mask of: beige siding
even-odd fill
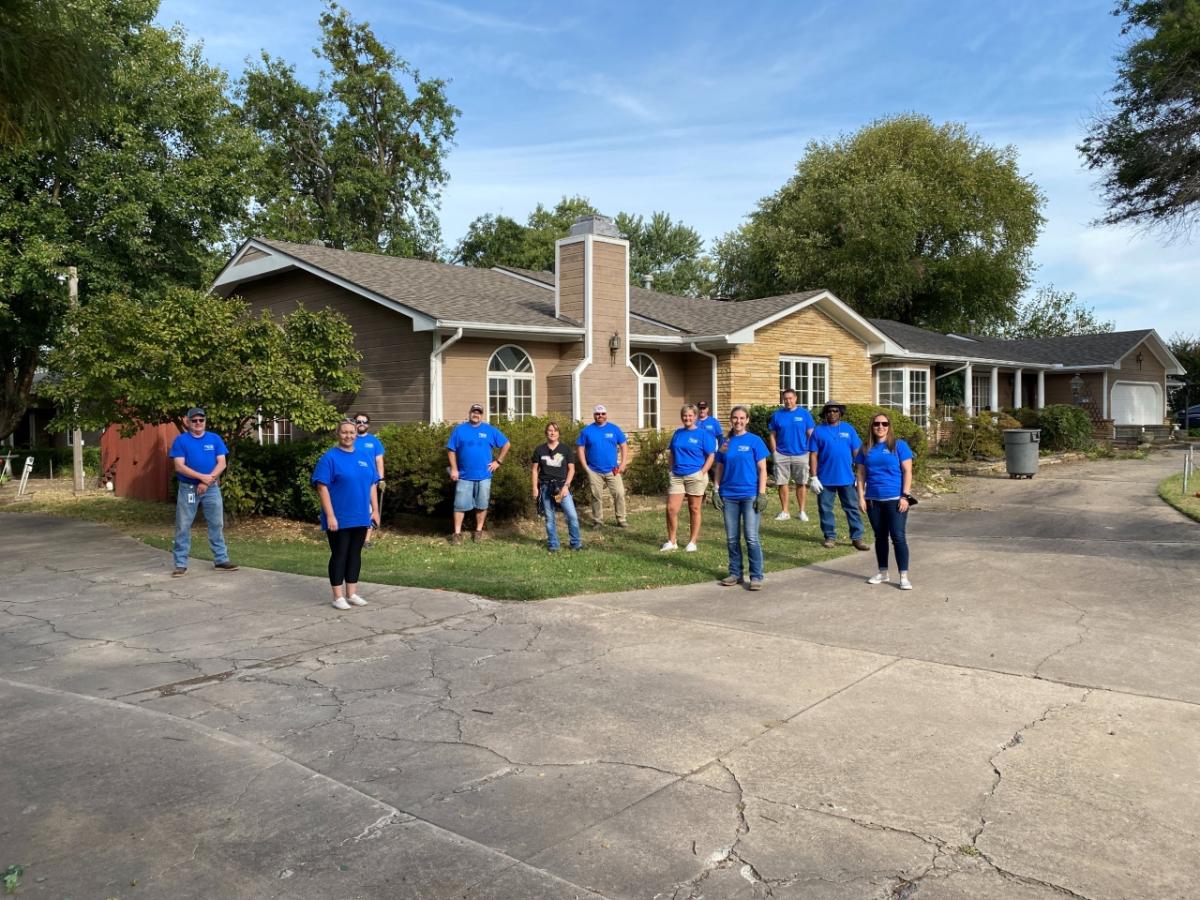
[[[1156,383],[1165,388],[1166,373],[1164,366],[1153,353],[1146,342],[1142,342],[1123,359],[1119,369],[1109,372],[1109,381],[1110,385],[1115,381],[1135,381]],[[1142,360],[1140,367],[1136,360],[1140,352]]]
[[[659,428],[672,430],[679,426],[679,409],[685,402],[694,402],[687,392],[688,357],[680,353],[655,352],[648,353],[659,366],[660,378],[660,415]]]
[[[590,420],[590,410],[597,402],[608,406],[610,420],[627,429],[636,429],[638,396],[636,374],[626,361],[634,353],[629,347],[627,328],[628,288],[626,266],[627,247],[597,240],[592,243],[592,364],[584,371],[581,386],[582,417]],[[609,339],[617,333],[622,348],[614,355],[609,348]]]
[[[716,408],[715,399],[712,395],[712,362],[708,357],[689,352],[686,356],[686,377],[685,388],[687,401],[695,403],[704,400],[710,404],[712,415],[720,412]]]
[[[543,415],[552,411],[558,413],[569,411],[569,392],[566,407],[553,407],[549,405],[551,397],[548,377],[559,363],[561,345],[533,341],[521,342],[464,338],[449,347],[443,355],[443,414],[447,421],[465,420],[470,404],[479,403],[487,410],[487,368],[493,353],[502,346],[510,345],[518,347],[530,357],[534,370],[534,415]]]
[[[719,369],[718,388],[723,406],[742,403],[775,405],[779,403],[779,357],[786,355],[828,357],[829,362],[828,398],[845,403],[868,403],[874,400],[872,365],[866,345],[816,308],[808,307],[756,331],[754,343],[736,348],[729,354],[722,354],[723,363]],[[721,369],[726,370],[722,380]]]
[[[1045,378],[1045,405],[1063,404],[1075,405],[1076,399],[1069,384],[1076,374],[1074,371],[1065,370],[1061,373],[1047,374]],[[1086,382],[1079,396],[1088,401],[1099,411],[1103,392],[1103,375],[1099,372],[1080,372],[1080,377]],[[1034,398],[1036,403],[1036,384]]]
[[[375,424],[424,420],[429,416],[429,357],[432,350],[432,334],[413,331],[411,321],[405,316],[306,273],[292,272],[244,284],[238,292],[256,310],[269,309],[277,316],[282,316],[302,304],[309,309],[333,308],[342,314],[354,329],[356,347],[363,357],[359,367],[363,374],[363,384],[357,396],[343,399],[338,408],[369,414]]]
[[[570,244],[559,247],[558,274],[558,290],[559,314],[581,323],[584,319],[584,242]]]

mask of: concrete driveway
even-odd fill
[[[708,585],[510,605],[454,593],[372,586],[369,608],[338,614],[319,580],[252,570],[220,575],[199,565],[185,580],[170,580],[169,556],[89,524],[22,516],[0,516],[0,863],[27,867],[18,897],[137,898],[883,898],[898,900],[1198,897],[1200,885],[1200,528],[1157,500],[1153,486],[1181,463],[1177,452],[1146,460],[1047,467],[1034,481],[970,480],[964,493],[921,503],[910,519],[915,591],[864,584],[874,561],[866,554],[771,576],[760,594]]]

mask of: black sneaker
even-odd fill
[[[229,571],[237,571],[239,567],[235,564],[229,561],[224,561],[226,562],[215,563],[214,568],[218,570]]]
[[[171,577],[176,578],[182,577],[186,575],[188,569],[181,567],[176,567],[173,571]]]

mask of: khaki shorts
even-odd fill
[[[773,455],[775,466],[774,479],[776,485],[784,485],[793,480],[799,485],[803,486],[807,485],[810,476],[809,469],[809,453],[788,456],[777,452]]]
[[[679,476],[671,474],[668,495],[684,494],[691,496],[704,496],[709,481],[708,474],[698,474]]]

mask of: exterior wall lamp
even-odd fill
[[[1075,397],[1077,402],[1082,391],[1085,385],[1085,382],[1077,372],[1069,383],[1073,396]]]
[[[614,332],[611,336],[608,343],[610,351],[615,354],[621,347],[621,339],[618,333]]]
[[[1142,370],[1143,362],[1143,354],[1139,351],[1135,358],[1135,361],[1140,372]]]

